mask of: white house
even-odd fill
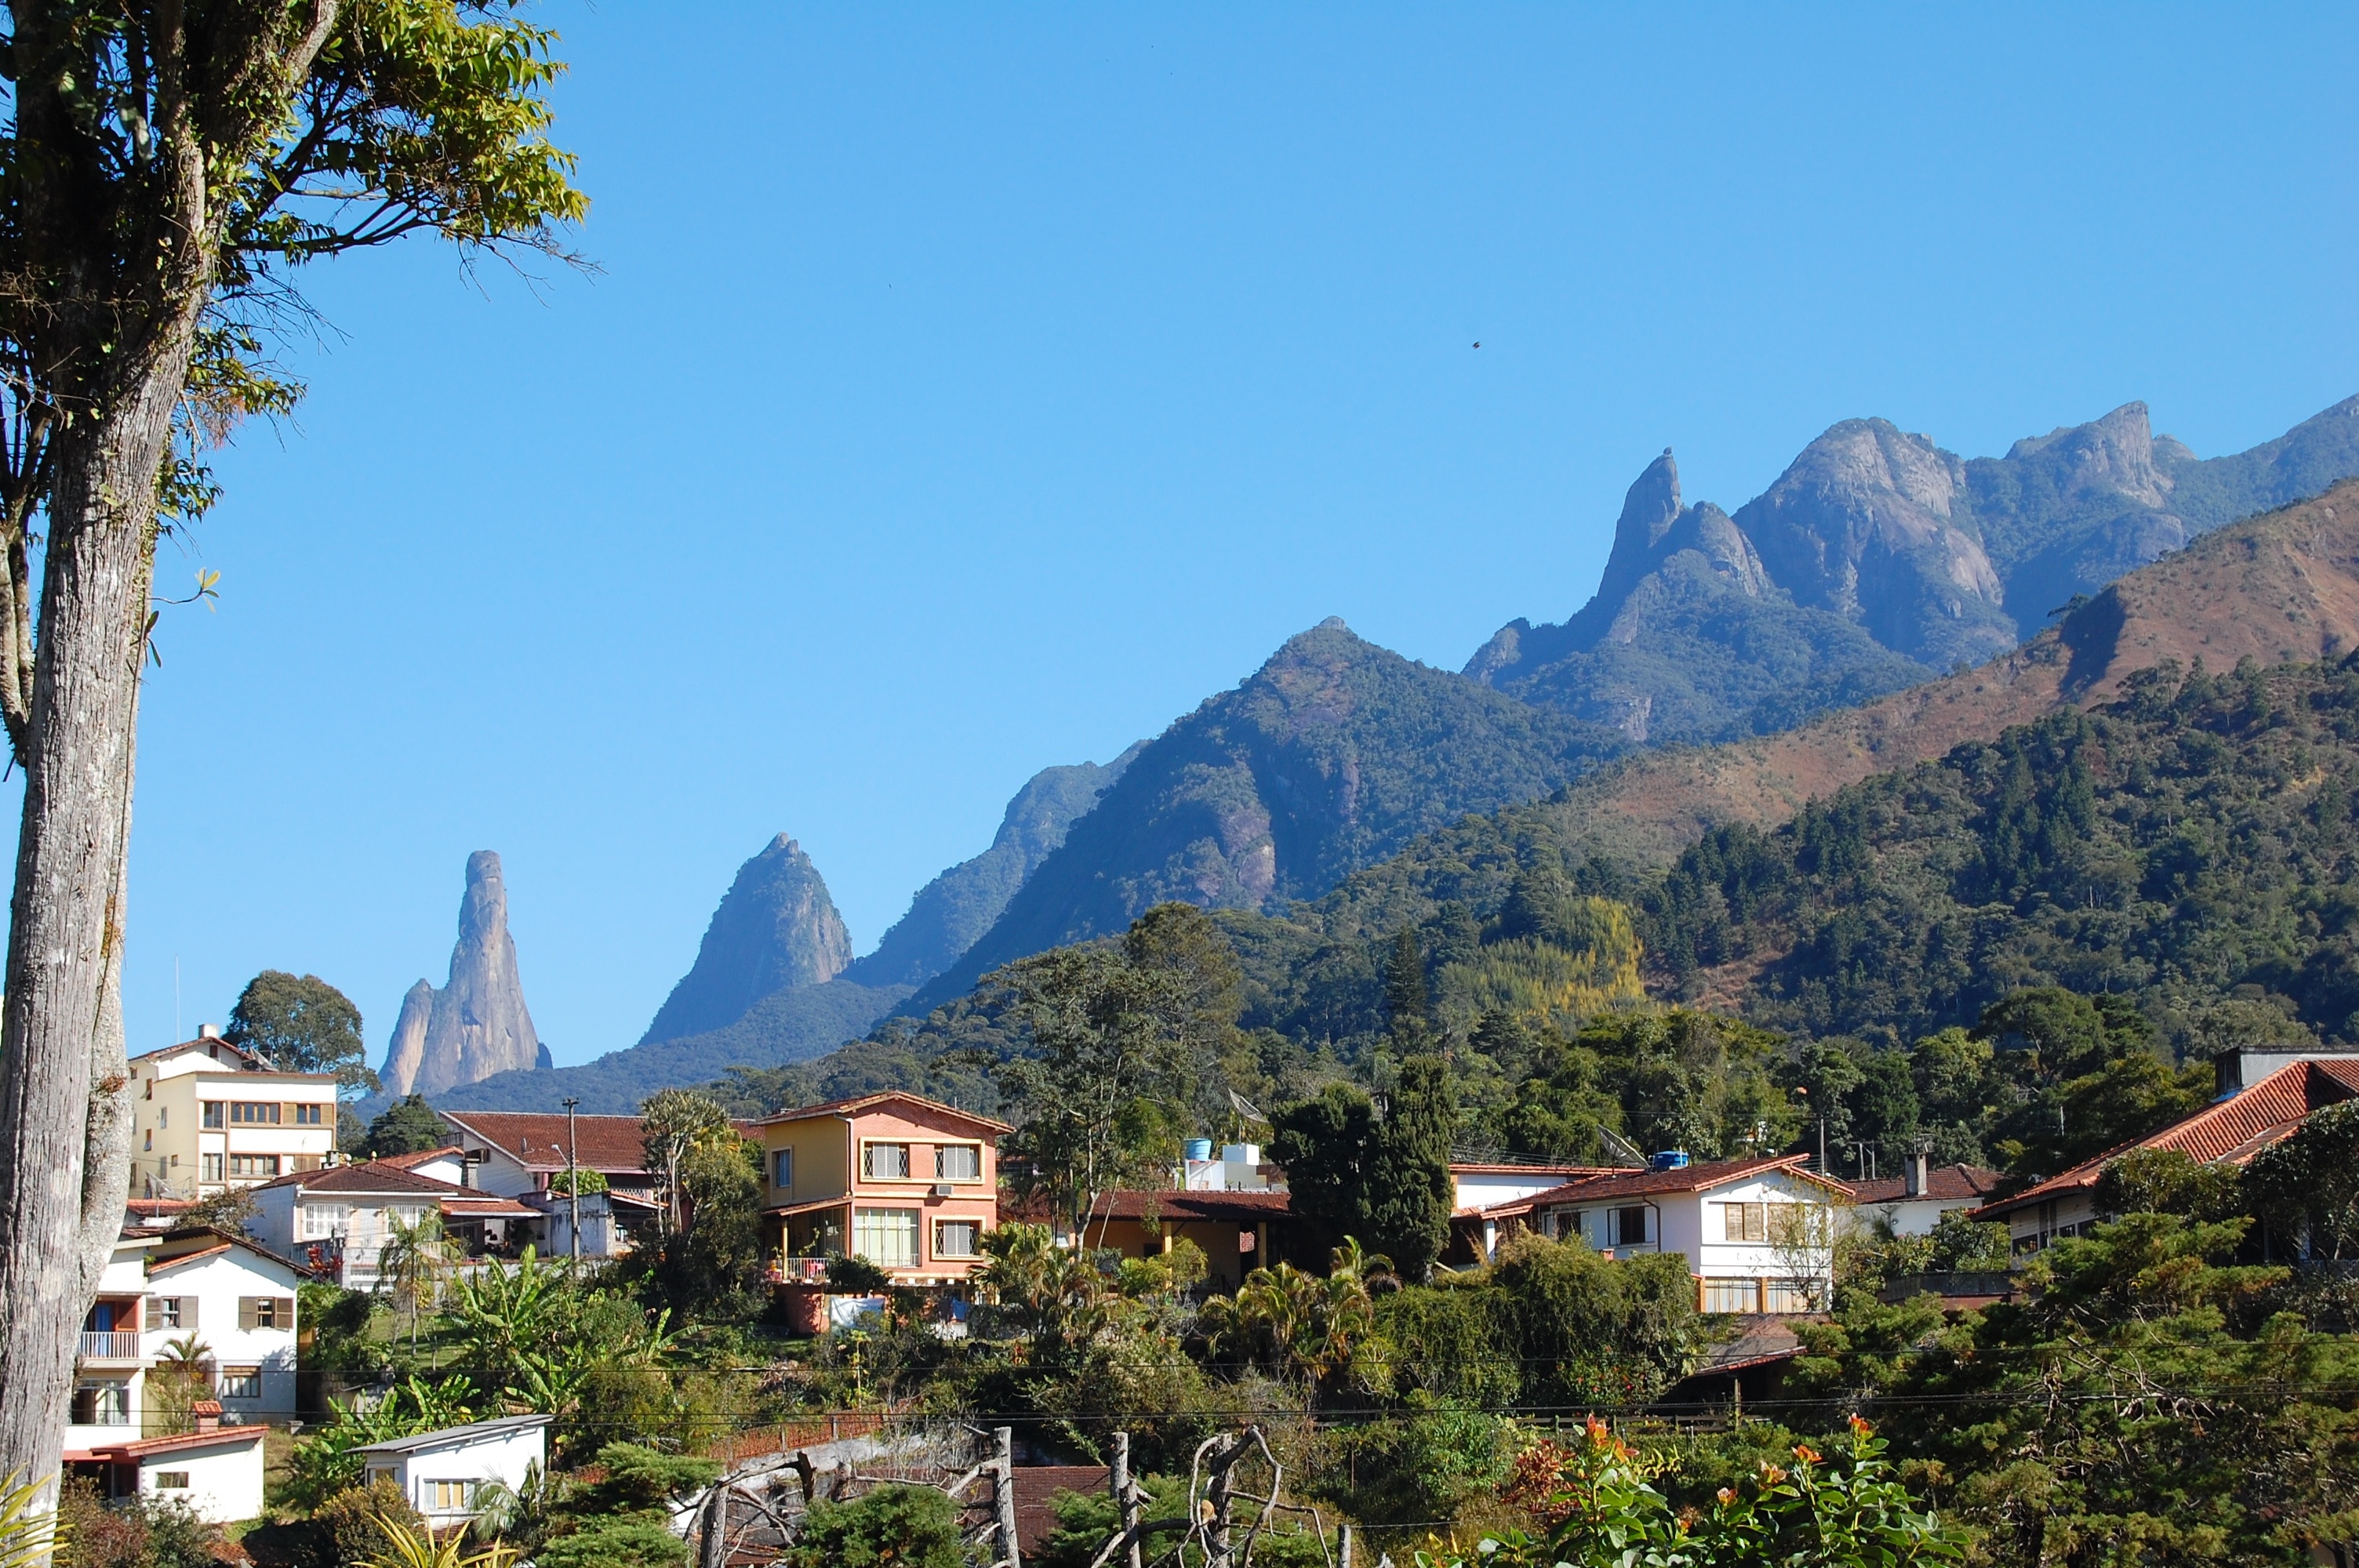
[[[130,1058],[128,1071],[134,1115],[131,1195],[152,1199],[194,1198],[336,1162],[339,1084],[333,1075],[279,1072],[263,1059],[220,1038],[211,1025],[203,1025],[197,1039]]]
[[[537,1221],[538,1216],[527,1206],[405,1168],[401,1160],[380,1160],[287,1175],[255,1188],[257,1212],[248,1227],[265,1245],[296,1258],[350,1289],[369,1290],[377,1285],[381,1255],[397,1224],[414,1227],[430,1213],[440,1216],[447,1230],[462,1235],[477,1247],[503,1242],[506,1225]],[[432,1158],[403,1157],[433,1167]]]
[[[1843,1184],[1805,1170],[1803,1155],[1701,1164],[1670,1164],[1589,1174],[1537,1194],[1454,1216],[1453,1227],[1487,1260],[1514,1230],[1527,1228],[1555,1239],[1579,1238],[1609,1257],[1680,1253],[1696,1282],[1699,1309],[1707,1313],[1787,1314],[1823,1310],[1832,1301],[1835,1217],[1851,1200]]]
[[[1614,1168],[1560,1163],[1452,1162],[1448,1166],[1453,1190],[1453,1210],[1462,1212],[1512,1203],[1586,1177],[1614,1173]]]
[[[1927,1156],[1919,1152],[1908,1162],[1901,1176],[1844,1183],[1853,1195],[1854,1222],[1863,1227],[1881,1222],[1896,1238],[1929,1235],[1949,1216],[1965,1214],[1983,1205],[2006,1179],[2001,1172],[1963,1163],[1930,1167]]]
[[[118,1240],[80,1338],[65,1446],[68,1465],[100,1480],[110,1497],[143,1490],[184,1497],[201,1516],[222,1522],[254,1518],[262,1510],[264,1422],[295,1412],[298,1269],[248,1239],[205,1228],[168,1232],[134,1227]],[[209,1365],[212,1400],[199,1406],[193,1433],[167,1433],[148,1386],[159,1365],[179,1358],[184,1350]]]
[[[544,1414],[528,1414],[479,1422],[360,1447],[367,1483],[387,1481],[397,1487],[431,1525],[456,1523],[478,1512],[481,1488],[494,1481],[514,1491],[522,1489],[531,1470],[546,1465],[546,1429],[552,1418]]]

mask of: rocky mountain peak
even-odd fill
[[[851,940],[818,869],[797,842],[783,832],[742,865],[712,916],[690,970],[676,986],[650,1024],[642,1043],[675,1039],[725,1026],[741,1017],[756,1002],[780,990],[825,983],[851,964]]]
[[[2135,400],[2092,422],[2074,427],[2060,427],[2047,436],[2018,440],[2009,449],[2008,459],[2019,460],[2043,456],[2067,494],[2116,493],[2154,507],[2163,505],[2175,484],[2168,468],[2158,464],[2158,452],[2175,461],[2187,449],[2167,437],[2159,442],[2152,436],[2147,405]]]
[[[500,859],[495,851],[480,850],[468,857],[458,932],[445,987],[439,989],[421,978],[406,996],[393,1033],[381,1076],[388,1092],[432,1094],[511,1070],[548,1065],[525,1002],[514,944],[507,928],[507,900]]]

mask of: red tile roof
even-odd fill
[[[70,1451],[62,1456],[67,1462],[126,1462],[171,1453],[260,1441],[269,1429],[266,1423],[219,1427],[210,1431],[138,1440],[118,1444],[110,1444],[85,1451]]]
[[[2290,1135],[2312,1111],[2359,1096],[2359,1060],[2329,1059],[2296,1062],[2276,1071],[2240,1092],[2148,1137],[2118,1146],[2021,1192],[1974,1210],[1975,1219],[1990,1219],[2059,1195],[2093,1188],[2107,1164],[2137,1148],[2180,1152],[2201,1162],[2245,1163],[2254,1153]]]
[[[535,1172],[553,1172],[567,1169],[568,1117],[558,1114],[470,1111],[440,1111],[443,1119],[460,1132],[467,1147],[490,1146]],[[574,1119],[573,1142],[578,1166],[608,1174],[646,1174],[643,1124],[637,1116],[579,1115]]]
[[[457,1158],[462,1155],[462,1149],[455,1143],[432,1149],[395,1155],[378,1157],[375,1162],[405,1170],[414,1170],[417,1165],[433,1161],[439,1158]]]
[[[1628,1170],[1582,1178],[1526,1197],[1461,1213],[1462,1217],[1508,1217],[1561,1205],[1701,1191],[1776,1171],[1840,1192],[1843,1184],[1803,1168],[1808,1155],[1794,1154],[1740,1161],[1700,1163],[1663,1170]]]
[[[1906,1175],[1843,1183],[1857,1204],[1869,1205],[1910,1201],[1968,1201],[1987,1197],[2006,1179],[2002,1172],[1962,1163],[1930,1168],[1926,1191],[1912,1197],[1906,1190]]]
[[[262,1190],[293,1185],[306,1192],[443,1195],[480,1195],[470,1189],[406,1170],[387,1161],[372,1161],[288,1174],[259,1184]]]
[[[903,1090],[884,1090],[860,1096],[788,1109],[759,1119],[750,1126],[760,1127],[825,1117],[847,1116],[876,1105],[895,1101],[915,1105],[936,1113],[1004,1133],[1014,1130],[1009,1124]]]

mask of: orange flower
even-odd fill
[[[1716,1494],[1718,1501],[1724,1507],[1732,1506],[1737,1500],[1737,1494],[1734,1488],[1723,1487]]]
[[[1814,1464],[1820,1461],[1821,1455],[1807,1444],[1796,1444],[1793,1452],[1797,1459],[1805,1464]]]
[[[1855,1437],[1864,1438],[1870,1436],[1874,1430],[1870,1423],[1854,1412],[1849,1419],[1849,1426]]]
[[[1764,1462],[1761,1467],[1761,1476],[1764,1485],[1773,1486],[1781,1482],[1786,1478],[1788,1472],[1779,1466]]]

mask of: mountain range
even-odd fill
[[[1626,868],[1663,864],[1713,820],[1777,820],[1812,795],[2066,701],[2093,699],[2114,664],[2189,636],[2117,577],[2236,518],[2359,473],[2359,397],[2247,452],[2206,460],[2150,430],[2143,404],[2016,444],[2004,458],[1962,460],[1883,420],[1844,420],[1813,441],[1763,494],[1732,513],[1684,499],[1669,451],[1649,463],[1627,493],[1598,591],[1561,624],[1508,623],[1457,673],[1419,665],[1364,641],[1333,618],[1288,641],[1256,673],[1106,766],[1045,770],[1017,794],[990,849],[934,879],[871,955],[853,963],[818,871],[782,836],[739,871],[692,966],[636,1047],[558,1076],[603,1108],[623,1108],[654,1087],[814,1057],[891,1012],[922,1018],[996,965],[1058,945],[1117,932],[1150,903],[1175,898],[1218,910],[1281,914],[1299,903],[1377,892],[1400,867],[1446,849],[1462,823],[1545,813],[1563,838]],[[517,1071],[443,1096],[451,1104],[543,1104],[557,1089],[549,1074]],[[2271,619],[2212,629],[2267,658]],[[2289,553],[2275,570],[2298,600],[2304,581]]]

